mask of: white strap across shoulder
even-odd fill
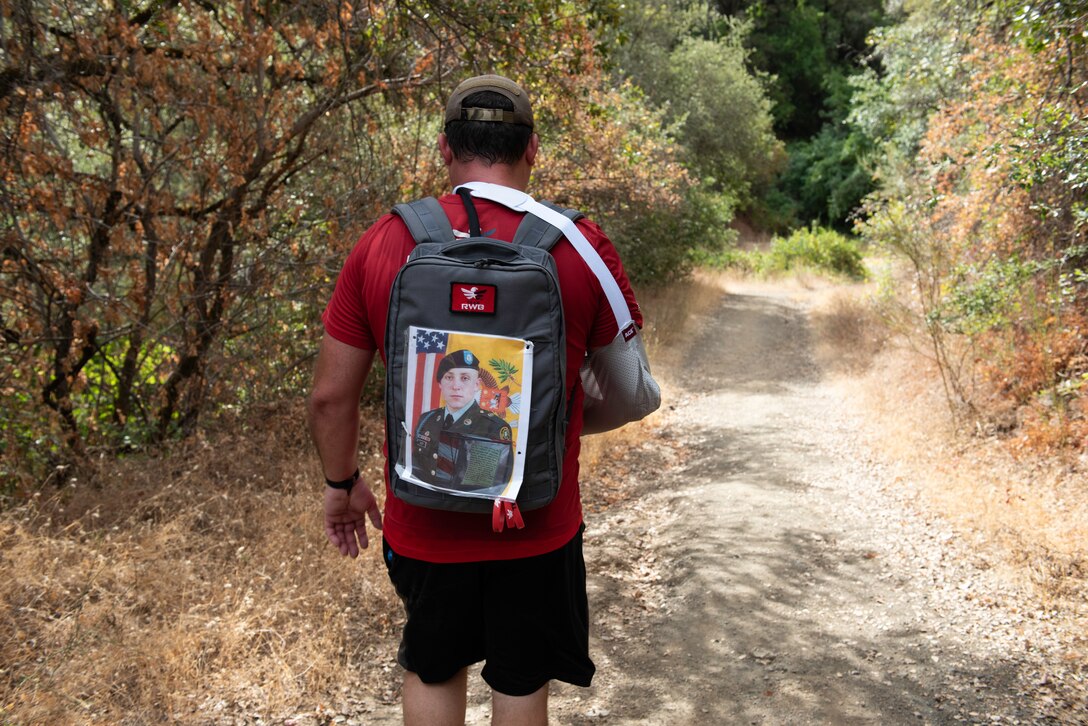
[[[619,331],[626,331],[633,322],[626,300],[613,275],[599,254],[572,220],[540,203],[524,192],[497,184],[482,182],[470,182],[458,186],[470,189],[473,196],[493,201],[514,210],[527,212],[542,219],[560,230],[575,248],[598,279],[605,294],[616,319]]]

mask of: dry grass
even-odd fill
[[[845,394],[857,400],[868,422],[873,446],[897,466],[900,479],[915,491],[922,506],[954,524],[967,540],[977,543],[980,561],[1003,569],[1007,577],[1029,591],[1041,610],[1052,611],[1083,632],[1088,616],[1088,457],[1074,460],[1031,452],[1015,446],[1015,440],[988,434],[982,427],[968,432],[954,427],[934,363],[887,331],[863,288],[852,288],[827,297],[813,314],[821,359],[829,369],[838,371]],[[1070,643],[1074,659],[1088,659],[1088,640],[1074,636]],[[984,416],[999,417],[1000,411],[979,411]]]
[[[896,335],[886,330],[864,288],[853,288],[825,296],[813,313],[819,356],[826,369],[837,372],[844,396],[855,401],[867,422],[868,442],[894,467],[902,493],[915,496],[919,508],[952,524],[966,542],[970,541],[976,565],[995,568],[1005,581],[1018,586],[1025,616],[1047,621],[1065,650],[1036,677],[1043,700],[1051,704],[1055,723],[1079,723],[1088,692],[1088,535],[1088,456],[1048,455],[1036,447],[1018,445],[1025,433],[1010,438],[1008,426],[982,425],[968,431],[954,424],[936,366],[903,338],[901,327]],[[976,397],[978,421],[996,422],[1009,418],[1000,396]]]
[[[815,334],[817,357],[824,369],[836,374],[859,374],[871,367],[876,356],[884,349],[889,339],[889,332],[876,308],[863,297],[862,292],[866,288],[853,288],[846,290],[832,290],[815,307],[811,316]]]
[[[344,698],[394,700],[400,680],[394,662],[400,611],[375,546],[355,562],[341,558],[326,545],[320,523],[319,468],[305,432],[300,403],[226,425],[153,458],[103,462],[95,478],[67,483],[0,515],[0,575],[5,583],[0,615],[0,724],[86,724],[217,723],[242,713],[277,721],[299,712],[335,714]],[[1016,458],[1004,442],[989,438],[965,438],[951,429],[934,372],[911,351],[884,343],[885,334],[864,299],[817,279],[799,279],[789,285],[812,300],[821,358],[860,399],[874,426],[874,442],[917,487],[921,500],[978,540],[994,562],[1033,590],[1043,606],[1084,618],[1088,576],[1087,492],[1083,468],[1041,459]],[[684,394],[668,378],[701,316],[721,299],[726,285],[735,292],[766,284],[711,274],[665,290],[639,291],[650,317],[644,332],[667,405]],[[657,415],[622,432],[585,438],[581,455],[586,510],[596,512],[634,495],[649,472],[671,466],[683,453],[660,446],[644,452],[633,441],[662,436]],[[376,445],[364,456],[364,474],[372,483],[381,481],[381,453]],[[380,441],[376,418],[363,440]]]
[[[5,583],[0,646],[0,723],[208,723],[221,711],[286,715],[299,708],[314,708],[313,697],[347,684],[379,695],[394,688],[389,674],[395,649],[397,604],[383,574],[379,547],[353,563],[332,554],[321,531],[319,470],[304,432],[299,405],[189,442],[157,459],[104,464],[92,482],[70,482],[0,516],[0,573]],[[372,454],[367,467],[371,480],[381,481],[377,460]]]
[[[720,301],[732,277],[727,272],[696,272],[690,280],[678,282],[665,288],[638,289],[639,300],[646,318],[643,333],[647,351],[654,365],[655,378],[665,386],[669,384],[668,371],[676,369],[686,351],[690,347],[693,331],[697,330],[700,319]]]
[[[0,575],[5,583],[0,615],[0,724],[74,724],[231,723],[240,713],[276,720],[299,713],[336,715],[346,692],[354,699],[395,701],[400,678],[395,662],[401,612],[375,545],[355,562],[340,557],[326,544],[320,521],[320,469],[305,431],[301,402],[227,423],[155,457],[102,462],[93,477],[46,490],[31,501],[0,513]],[[597,511],[632,496],[649,468],[669,465],[631,449],[631,430],[586,438],[582,459],[586,509]],[[669,349],[687,325],[688,312],[714,303],[716,294],[709,284],[696,284],[674,305],[647,305],[661,316],[647,322],[649,348]],[[382,481],[380,444],[364,456],[364,476],[371,482]],[[374,415],[362,440],[380,443],[380,415]],[[653,436],[657,416],[637,425],[645,437]]]
[[[1084,606],[1088,593],[1088,524],[1084,514],[1088,509],[1088,471],[1083,463],[1017,451],[1007,439],[994,436],[975,436],[953,429],[932,365],[905,349],[891,349],[878,358],[877,365],[865,378],[859,392],[878,427],[878,444],[888,456],[906,468],[922,496],[944,516],[990,543],[1021,579],[1029,583],[1044,602],[1070,600],[1067,604]]]

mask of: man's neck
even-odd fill
[[[493,164],[489,166],[478,162],[470,162],[466,163],[454,162],[449,168],[449,172],[451,184],[454,188],[462,184],[475,181],[492,183],[523,191],[527,189],[529,178],[529,168],[504,164]]]

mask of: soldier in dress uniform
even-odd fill
[[[413,474],[424,481],[463,490],[482,489],[507,483],[513,463],[512,430],[505,420],[481,408],[474,398],[480,389],[478,358],[470,350],[457,350],[446,355],[439,363],[436,376],[444,405],[422,415],[414,435]]]

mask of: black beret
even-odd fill
[[[449,353],[439,363],[435,379],[440,381],[447,371],[453,368],[471,368],[479,371],[479,361],[471,351],[463,349]]]

